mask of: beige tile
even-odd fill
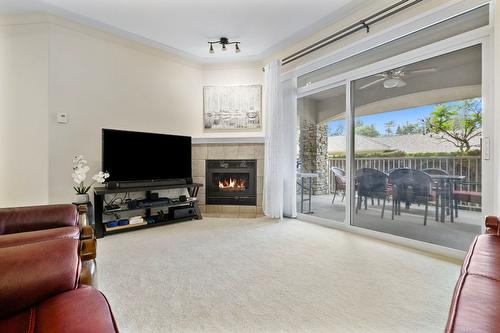
[[[205,205],[205,209],[206,213],[211,214],[222,214],[222,205]]]
[[[256,199],[257,205],[258,206],[262,206],[263,202],[263,194],[261,193],[257,193]]]
[[[193,160],[192,163],[192,167],[193,177],[205,177],[205,160]]]
[[[264,159],[265,151],[265,145],[263,144],[256,144],[255,147],[255,158],[258,159]]]
[[[256,216],[256,207],[254,206],[239,206],[239,217],[242,218],[255,218]]]
[[[241,159],[254,159],[255,157],[255,146],[252,144],[239,144],[238,147],[238,158]]]
[[[208,148],[207,159],[224,159],[224,149],[222,145],[209,145]]]
[[[205,205],[201,204],[198,204],[198,208],[199,208],[201,213],[204,214],[206,210],[205,207],[206,209]]]
[[[239,212],[239,206],[235,205],[223,205],[222,208],[222,213],[225,214],[236,214],[236,216]]]
[[[205,193],[205,177],[193,177],[193,182],[195,183],[199,183],[203,184],[203,186],[199,188],[199,194]]]
[[[203,194],[199,193],[197,197],[198,203],[200,205],[205,205],[205,194]]]
[[[224,159],[237,159],[238,157],[238,145],[236,144],[225,144],[223,145],[224,155]]]
[[[255,215],[256,210],[256,206],[239,206],[239,212],[242,213],[254,213]]]
[[[257,206],[256,209],[256,217],[261,217],[265,216],[263,211],[263,207],[261,206]]]
[[[262,159],[258,159],[257,162],[257,171],[256,169],[257,176],[264,176],[264,160]]]
[[[207,159],[207,145],[205,144],[203,145],[193,145],[192,148],[192,158],[195,159],[202,160]]]
[[[257,176],[257,193],[263,193],[263,178],[265,177],[261,176]]]

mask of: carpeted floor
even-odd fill
[[[205,219],[109,236],[98,241],[98,263],[99,287],[109,299],[121,332],[442,332],[447,318],[449,304],[459,269],[457,264],[401,247],[344,232],[294,220],[286,220],[280,223],[265,219]]]

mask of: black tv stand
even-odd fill
[[[97,238],[101,238],[107,235],[122,232],[140,229],[169,224],[196,219],[202,219],[202,215],[198,205],[197,196],[199,188],[204,184],[195,183],[190,184],[168,184],[152,186],[147,186],[120,188],[112,188],[100,187],[94,188],[95,216],[95,223],[94,227]],[[134,207],[130,208],[126,205],[121,205],[119,209],[106,210],[104,200],[106,194],[114,194],[136,192],[143,192],[148,199],[152,191],[166,190],[171,189],[180,189],[185,188],[188,190],[189,196],[186,201],[171,200],[167,201],[159,202],[152,207]],[[114,214],[129,211],[136,211],[145,218],[151,220],[156,220],[152,223],[131,224],[122,226],[110,227],[108,228],[103,221],[103,215],[110,214]],[[186,208],[190,207],[193,211],[193,215],[179,218],[164,215],[162,209],[171,209],[173,210],[184,207]],[[161,215],[156,215],[152,214],[152,209],[161,210]]]

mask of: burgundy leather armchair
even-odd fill
[[[80,241],[71,237],[65,237],[9,246],[0,247],[0,332],[56,332],[103,332],[119,332],[108,303],[104,296],[97,290],[89,286],[80,285],[79,277],[81,269],[80,246]]]
[[[500,320],[498,316],[500,309],[500,221],[498,217],[490,216],[486,218],[486,229],[488,234],[477,236],[471,246],[463,264],[458,281],[456,285],[450,309],[449,316],[445,332],[449,333],[454,332],[500,332]]]
[[[96,243],[92,227],[79,225],[79,215],[76,206],[69,204],[61,204],[57,205],[51,205],[9,208],[0,209],[0,248],[28,244],[57,239],[73,239],[80,240],[79,245],[79,253],[82,260],[81,283],[91,285],[96,285],[95,271]]]

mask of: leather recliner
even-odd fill
[[[75,333],[92,332],[118,332],[117,327],[107,300],[100,292],[92,287],[80,284],[79,278],[81,269],[80,246],[80,241],[72,237],[62,237],[53,239],[44,239],[39,241],[0,247],[0,332],[36,332],[40,333],[49,332],[71,332]]]
[[[0,209],[0,248],[37,242],[56,239],[75,239],[80,240],[79,245],[79,251],[82,261],[81,283],[91,285],[96,285],[95,271],[96,243],[92,227],[79,225],[79,215],[76,206],[69,204],[60,204],[58,205],[51,205],[9,208],[4,208]]]

